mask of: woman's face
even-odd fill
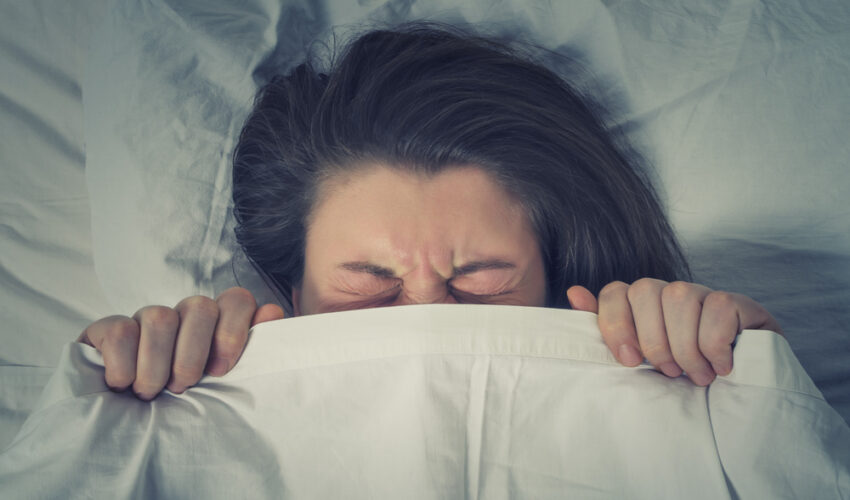
[[[394,305],[429,303],[477,303],[545,306],[545,275],[540,248],[530,223],[521,207],[480,168],[460,167],[445,170],[430,178],[377,165],[328,181],[322,186],[321,201],[315,209],[307,232],[304,276],[301,288],[293,290],[294,309],[297,315]]]

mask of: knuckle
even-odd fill
[[[241,352],[244,345],[244,341],[242,335],[230,334],[220,334],[216,336],[215,343],[215,354],[220,357],[231,358],[231,359],[237,357]]]
[[[691,283],[680,281],[676,281],[668,284],[662,290],[662,299],[666,301],[680,302],[685,300],[690,297],[693,291],[693,287]]]
[[[735,307],[736,303],[735,297],[731,293],[723,291],[711,291],[706,297],[703,302],[704,307],[719,310],[733,309]]]
[[[700,339],[699,342],[699,350],[704,356],[710,359],[719,359],[731,353],[731,345],[717,339],[706,340]]]
[[[203,374],[203,367],[195,366],[183,363],[176,363],[173,367],[172,372],[172,376],[175,382],[180,385],[187,386],[193,385],[199,381]]]
[[[603,286],[599,293],[600,298],[603,296],[608,296],[622,292],[624,289],[629,288],[627,284],[621,281],[614,281]]]
[[[233,287],[224,291],[215,301],[220,305],[225,304],[237,307],[252,307],[256,310],[256,301],[252,293],[246,289],[241,287]]]
[[[664,282],[650,278],[641,278],[630,285],[627,291],[627,295],[630,301],[633,301],[640,298],[640,297],[655,293],[663,286]]]
[[[714,348],[702,351],[703,357],[707,359],[710,362],[726,361],[731,359],[731,353],[729,350],[721,348]]]
[[[674,358],[676,362],[686,370],[694,370],[703,366],[704,362],[701,353],[694,349],[688,349],[674,353]]]
[[[599,317],[599,327],[603,334],[603,336],[622,336],[633,333],[634,329],[634,325],[628,321],[622,318],[607,318]]]
[[[111,342],[119,344],[132,343],[138,343],[140,332],[139,324],[131,318],[127,317],[116,317],[109,327],[105,335],[106,339]]]
[[[163,306],[148,306],[139,313],[140,323],[147,327],[152,331],[158,333],[176,331],[179,323],[179,318],[177,312],[171,308]]]
[[[652,344],[641,344],[641,350],[646,358],[653,364],[658,364],[669,361],[673,359],[669,349],[666,345],[658,343],[654,343]]]
[[[87,327],[87,329],[97,326],[102,326],[111,327],[113,324],[128,320],[132,321],[132,319],[126,316],[120,315],[114,315],[102,318],[94,322]]]
[[[212,299],[205,296],[198,295],[186,298],[181,301],[176,308],[176,309],[185,315],[185,311],[194,311],[204,316],[211,317],[218,316],[219,311],[218,304]]]

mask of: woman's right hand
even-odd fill
[[[130,387],[139,399],[150,400],[156,397],[164,387],[175,393],[181,393],[198,382],[205,372],[215,376],[224,375],[237,363],[247,341],[249,328],[256,324],[283,318],[285,312],[278,306],[271,303],[258,308],[252,294],[244,288],[234,287],[225,291],[215,300],[202,296],[195,296],[184,299],[173,308],[162,306],[147,306],[136,312],[132,318],[124,316],[112,316],[101,319],[88,326],[77,340],[92,346],[102,353],[105,369],[105,382],[112,390],[121,391]]]

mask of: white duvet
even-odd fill
[[[12,444],[0,456],[0,498],[565,498],[847,498],[850,493],[850,430],[810,380],[782,337],[766,331],[744,331],[734,349],[734,372],[701,389],[683,377],[670,380],[647,365],[625,369],[614,360],[601,340],[594,315],[575,311],[501,306],[430,305],[384,308],[287,319],[256,326],[240,364],[224,378],[206,378],[181,396],[166,392],[149,404],[105,388],[101,358],[90,346],[69,344],[41,400]]]
[[[531,41],[584,62],[591,73],[612,86],[613,106],[612,118],[651,160],[676,231],[681,235],[698,283],[754,297],[775,315],[796,355],[829,402],[850,422],[850,219],[850,140],[850,2],[845,0],[763,1],[694,0],[621,2],[594,0],[247,0],[243,1],[121,0],[0,0],[0,359],[0,449],[10,443],[33,408],[66,343],[95,319],[113,314],[131,315],[145,304],[173,305],[188,295],[218,293],[236,284],[248,287],[263,301],[275,300],[232,244],[228,157],[257,86],[302,60],[312,40],[329,40],[330,31],[351,35],[371,25],[423,19],[472,23],[487,32]]]

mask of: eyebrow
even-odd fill
[[[454,269],[452,277],[466,275],[485,270],[502,269],[515,269],[516,265],[507,261],[496,259],[490,259],[488,260],[472,261]],[[376,265],[369,262],[361,261],[349,262],[338,265],[339,268],[355,272],[370,274],[377,277],[384,278],[396,278],[395,274],[391,269]]]

